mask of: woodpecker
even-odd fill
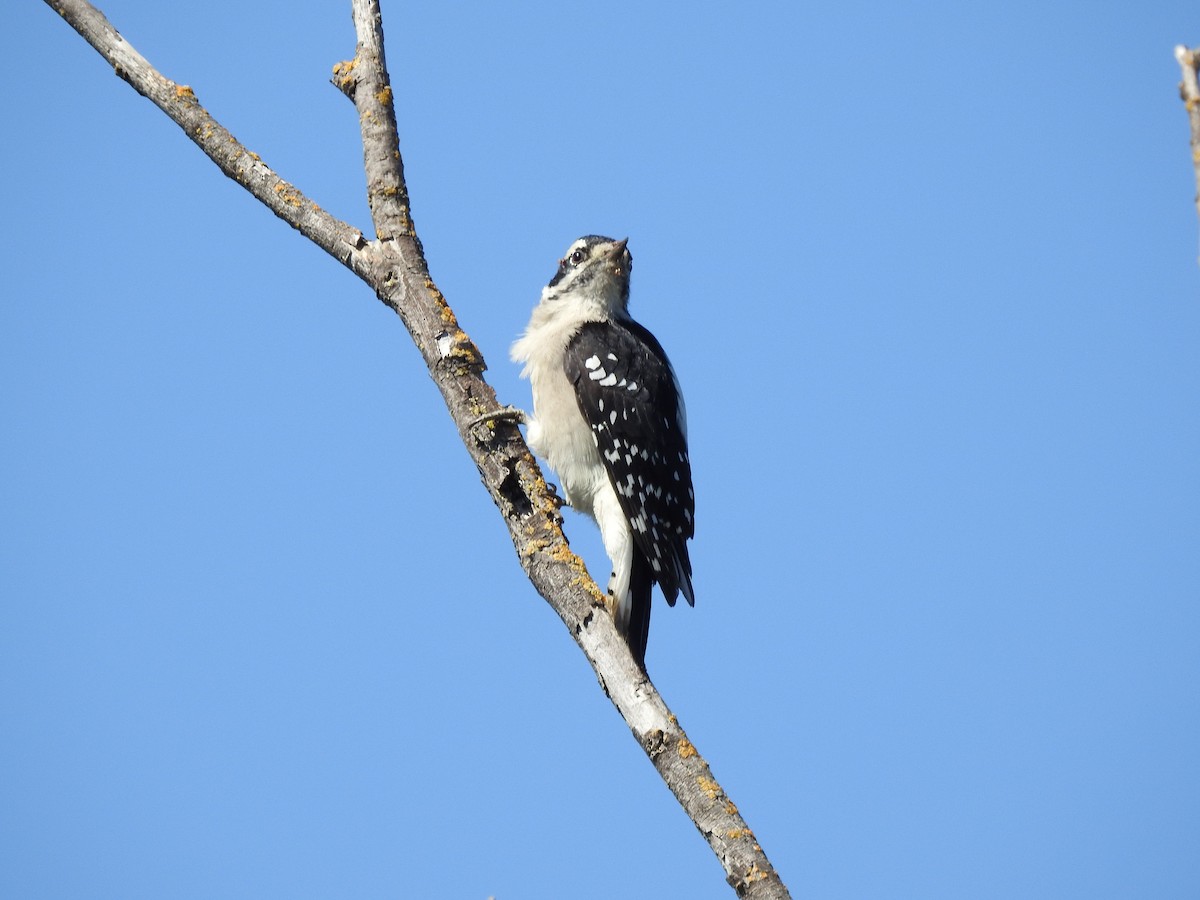
[[[626,241],[589,234],[572,243],[542,294],[523,335],[513,344],[511,356],[531,383],[534,410],[527,420],[528,444],[556,471],[565,503],[596,521],[613,568],[608,587],[617,626],[643,669],[655,582],[671,607],[680,593],[694,606],[691,563],[686,542],[694,536],[694,496],[687,442],[685,405],[676,375],[658,339],[630,317],[628,309],[632,260]]]

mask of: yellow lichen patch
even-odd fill
[[[550,542],[545,540],[538,539],[536,540],[531,540],[528,547],[524,551],[527,557],[532,556],[550,546]]]
[[[749,883],[760,881],[768,877],[765,872],[759,868],[757,864],[753,864],[747,873],[744,880]]]
[[[446,301],[444,296],[430,278],[426,277],[424,284],[438,307],[440,317],[447,327],[457,329],[458,327],[456,317]]]
[[[738,815],[738,809],[734,803],[727,798],[725,804],[725,812],[729,815]],[[749,833],[748,829],[746,833]]]
[[[274,186],[274,191],[280,195],[280,199],[285,203],[298,209],[302,204],[301,196],[295,188],[285,182],[282,182]]]
[[[540,511],[556,526],[561,522],[560,505],[555,497],[551,495],[550,490],[543,479],[537,478],[531,488],[526,488],[529,493],[540,497]],[[584,581],[590,581],[590,578],[585,578]]]
[[[578,574],[576,579],[572,579],[572,583],[591,589],[594,597],[602,601],[604,599],[587,571],[586,566],[580,557],[573,552],[565,541],[556,541],[548,554],[553,561],[566,564]],[[547,542],[547,547],[550,547],[550,542]]]
[[[390,86],[385,86],[375,95],[378,102],[382,105],[387,105],[391,102],[392,96],[392,92]]]
[[[189,100],[193,102],[196,100],[195,95],[191,87],[186,85],[175,85],[175,95],[177,100]]]
[[[739,840],[749,832],[745,829],[732,829],[725,834],[730,840]]]
[[[458,341],[448,356],[467,367],[476,367],[481,363],[481,359],[476,349],[464,333],[460,332],[456,340]]]
[[[553,550],[550,555],[556,561],[569,564],[577,568],[581,566],[581,562],[576,554],[575,555],[565,543],[559,543]]]
[[[351,60],[340,62],[334,65],[332,72],[336,79],[340,87],[346,87],[350,85],[353,80],[353,70],[357,66],[358,62],[357,58]]]
[[[715,800],[721,792],[720,786],[715,781],[704,776],[697,777],[697,784],[703,792],[707,795],[710,800]]]
[[[698,755],[698,752],[692,743],[687,738],[681,738],[678,743],[677,748],[677,752],[681,759],[686,759]]]

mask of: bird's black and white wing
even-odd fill
[[[677,380],[662,346],[647,329],[625,317],[583,324],[568,344],[564,359],[565,374],[574,387],[579,409],[588,425],[632,533],[634,548],[648,566],[649,577],[659,584],[670,606],[681,592],[693,606],[692,570],[686,542],[694,535],[694,499],[686,430],[686,415]]]

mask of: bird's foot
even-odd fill
[[[511,421],[519,425],[527,423],[527,415],[522,409],[507,405],[473,419],[467,424],[468,430],[476,426],[501,421]]]
[[[547,492],[551,500],[558,509],[566,508],[570,507],[570,503],[567,498],[559,494],[557,485],[546,481]]]

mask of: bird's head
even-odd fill
[[[597,306],[607,315],[622,314],[626,312],[629,296],[632,257],[627,247],[627,239],[615,240],[604,236],[588,235],[577,240],[569,247],[559,263],[557,271],[543,291],[542,301],[551,303],[568,297]]]

